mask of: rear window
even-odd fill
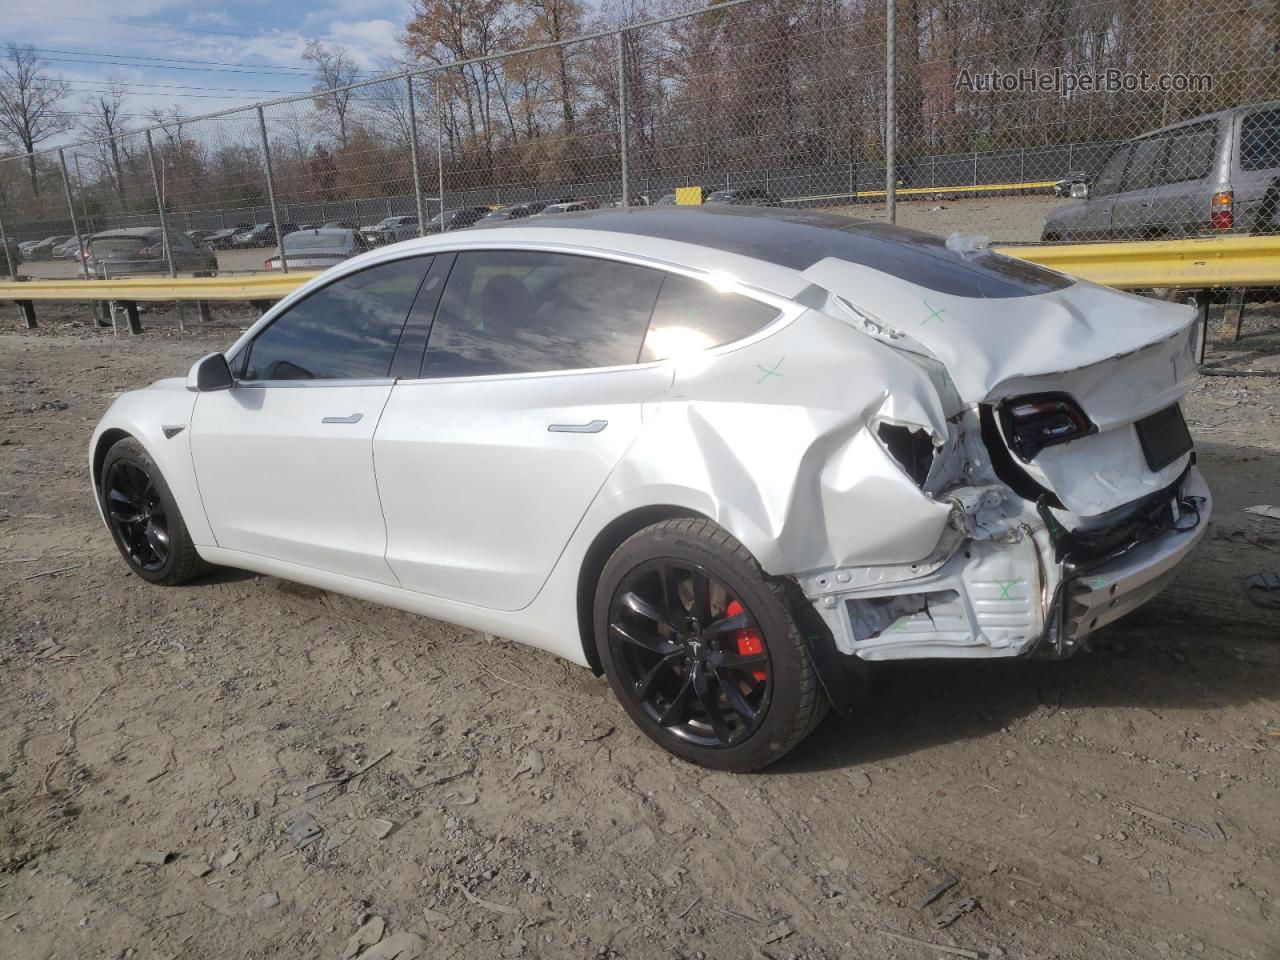
[[[751,335],[775,319],[779,313],[775,308],[740,295],[719,292],[706,283],[676,274],[670,274],[665,277],[654,309],[640,358],[641,362],[659,360],[728,343]]]
[[[348,243],[348,238],[346,234],[340,233],[321,233],[301,232],[286,236],[284,240],[284,247],[287,252],[296,252],[302,250],[320,250],[343,249]]]
[[[1249,115],[1243,119],[1241,126],[1240,165],[1242,170],[1251,171],[1280,167],[1280,109],[1273,109]]]
[[[432,378],[537,372],[619,366],[636,362],[664,275],[653,269],[615,261],[558,253],[499,250],[459,253],[451,271],[430,332],[422,375]]]
[[[128,237],[98,238],[92,242],[92,250],[95,256],[106,257],[134,255],[143,247],[153,244],[153,237],[129,236]]]

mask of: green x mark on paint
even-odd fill
[[[766,368],[756,363],[757,368],[763,372],[763,374],[756,384],[762,383],[771,376],[781,377],[783,375],[777,372],[782,363],[785,359],[785,354],[770,368]]]
[[[1022,577],[1016,577],[1008,581],[998,580],[993,581],[1001,588],[1000,599],[1014,599],[1010,593],[1011,589],[1022,582]]]
[[[1100,575],[1092,576],[1088,581],[1089,585],[1096,589],[1103,588],[1106,584],[1106,578]]]
[[[922,320],[922,324],[930,321],[936,319],[940,322],[944,321],[942,315],[945,311],[945,308],[936,309],[931,306],[927,301],[922,299],[924,306],[931,311],[927,317]]]

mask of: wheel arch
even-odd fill
[[[101,470],[107,454],[111,447],[122,440],[131,438],[138,439],[131,433],[121,428],[107,428],[97,438],[92,452],[91,463],[91,478],[95,494],[100,489],[102,479]]]
[[[593,621],[593,611],[596,586],[606,563],[619,546],[636,533],[648,526],[667,520],[683,518],[713,519],[699,511],[669,504],[660,504],[635,508],[613,519],[599,531],[586,551],[579,569],[576,596],[577,623],[583,655],[594,674],[601,675],[603,670],[595,644]]]

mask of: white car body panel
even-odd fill
[[[669,387],[671,371],[652,365],[582,372],[412,381],[396,384],[374,446],[382,503],[390,532],[387,560],[405,588],[495,609],[518,610],[533,601],[589,504],[641,429],[641,402]]]
[[[396,580],[385,560],[386,535],[373,468],[373,435],[391,390],[391,383],[352,385],[336,381],[317,384],[266,387],[241,384],[232,390],[199,394],[191,425],[191,457],[216,546],[315,567],[352,577],[395,585]],[[359,416],[357,422],[323,422]]]
[[[734,535],[771,575],[792,579],[829,627],[838,651],[868,659],[1014,656],[1030,652],[1047,634],[1066,637],[1058,652],[1069,652],[1090,630],[1151,597],[1204,532],[1212,502],[1188,454],[1158,470],[1147,469],[1133,422],[1180,400],[1195,376],[1193,311],[1076,282],[1048,292],[994,299],[946,294],[856,263],[828,258],[802,269],[673,238],[560,226],[560,218],[431,236],[361,254],[307,283],[269,311],[226,352],[233,358],[262,328],[312,290],[357,269],[407,256],[474,249],[535,249],[623,259],[687,275],[779,306],[781,318],[749,338],[681,358],[615,369],[398,382],[357,387],[236,387],[195,398],[173,380],[119,398],[98,428],[133,433],[157,458],[205,559],[306,582],[533,644],[580,663],[586,662],[577,607],[580,570],[598,536],[620,518],[654,509],[708,516]],[[1146,496],[1167,490],[1187,524],[1081,578],[1058,561],[1046,515],[1000,480],[979,431],[979,410],[1011,397],[1056,390],[1076,396],[1098,432],[1043,450],[1020,468],[1062,502],[1049,513],[1068,531],[1092,529]],[[927,479],[914,482],[876,432],[881,424],[925,433],[935,449]],[[319,420],[356,412],[365,416],[337,432]],[[549,432],[550,425],[581,426],[606,421],[595,433]],[[172,440],[162,439],[161,422],[192,426]]]

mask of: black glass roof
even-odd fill
[[[949,249],[943,239],[919,231],[810,210],[710,204],[701,206],[605,209],[493,224],[508,229],[549,227],[616,232],[695,244],[800,270],[829,257],[859,264],[942,293],[973,298],[1009,298],[1050,292],[1071,285],[1071,279],[1028,262],[986,251],[964,253]]]

